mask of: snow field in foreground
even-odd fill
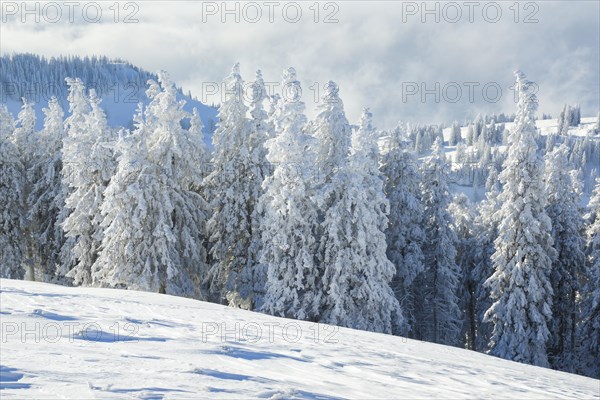
[[[46,398],[141,398],[145,399],[196,398],[280,398],[327,399],[350,398],[372,399],[395,398],[600,398],[600,381],[579,376],[511,362],[470,351],[397,337],[280,318],[188,299],[150,293],[92,288],[73,288],[26,281],[0,280],[0,318],[2,331],[0,361],[0,395],[1,399]]]

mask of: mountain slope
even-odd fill
[[[72,288],[25,281],[0,280],[0,317],[2,325],[2,354],[0,362],[0,394],[1,398],[146,398],[296,398],[319,399],[354,398],[529,398],[599,398],[600,381],[579,376],[511,362],[469,351],[385,335],[288,320],[193,300],[150,293],[90,288]]]
[[[106,111],[109,124],[114,127],[120,126],[131,127],[132,122],[138,103],[148,104],[149,100],[145,94],[148,79],[157,79],[156,74],[148,72],[122,60],[113,60],[106,57],[63,57],[47,59],[33,54],[16,54],[0,56],[0,103],[6,103],[10,112],[16,117],[22,104],[21,100],[22,96],[35,103],[36,117],[36,129],[42,129],[44,116],[42,110],[52,96],[56,96],[64,110],[68,111],[67,87],[65,81],[67,77],[80,78],[88,88],[95,88],[103,101],[101,105]],[[205,132],[211,133],[216,122],[217,109],[206,105],[179,89],[177,99],[186,101],[185,110],[191,112],[195,106],[205,125]]]

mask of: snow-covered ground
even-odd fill
[[[574,127],[569,127],[569,136],[585,137],[595,126],[597,122],[597,117],[582,117],[580,126]],[[550,133],[557,134],[558,128],[558,118],[553,118],[555,119],[536,120],[536,126],[544,136],[550,134]],[[443,129],[444,139],[446,142],[450,140],[451,132],[451,127]],[[467,136],[468,126],[461,127],[461,135],[464,139]],[[505,128],[510,131],[515,123],[510,122],[505,123]],[[598,135],[593,135],[591,139],[600,139]]]
[[[583,138],[587,136],[593,141],[600,141],[600,135],[590,134],[596,126],[597,122],[597,117],[582,117],[580,126],[574,127],[570,127],[568,132],[569,136]],[[451,182],[450,188],[453,193],[463,193],[473,202],[479,202],[485,198],[485,188],[460,185]],[[558,119],[548,119],[544,120],[536,120],[536,126],[539,130],[542,136],[546,136],[550,134],[557,134],[558,128]],[[455,170],[461,163],[456,161],[456,151],[457,147],[449,145],[445,147],[445,153],[451,163],[451,167]],[[593,184],[586,193],[585,190],[581,197],[581,206],[585,207],[588,204]],[[443,129],[444,140],[448,143],[451,135],[451,127]],[[461,135],[463,139],[466,139],[469,126],[461,127]],[[505,128],[509,131],[513,129],[514,123],[509,122],[505,124]],[[498,145],[499,152],[505,152],[507,149],[507,145]],[[467,146],[465,151],[470,152],[477,151],[471,146]],[[600,167],[594,160],[590,160],[595,167]],[[422,158],[429,155],[427,152]]]
[[[579,376],[515,363],[469,351],[391,336],[283,319],[178,297],[141,292],[88,288],[73,288],[23,281],[0,280],[0,317],[2,328],[0,360],[0,395],[1,399],[46,398],[139,398],[150,399],[173,398],[294,398],[321,399],[354,398],[364,399],[405,398],[600,398],[600,381]]]

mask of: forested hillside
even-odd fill
[[[368,108],[354,126],[347,120],[340,87],[329,80],[314,119],[306,118],[300,81],[294,68],[285,69],[281,79],[286,91],[277,96],[268,95],[260,70],[251,83],[253,98],[247,99],[238,63],[225,79],[226,96],[220,105],[211,146],[205,142],[207,108],[185,97],[164,71],[152,76],[126,65],[144,85],[146,102],[141,102],[121,127],[109,122],[112,107],[125,112],[85,83],[92,79],[110,85],[133,76],[106,73],[107,59],[45,61],[32,56],[2,58],[10,79],[23,79],[28,73],[27,60],[48,65],[45,75],[68,86],[64,100],[54,96],[44,105],[42,122],[35,111],[42,105],[25,97],[16,116],[7,105],[0,106],[0,219],[0,277],[74,285],[140,290],[195,298],[290,318],[402,336],[484,352],[518,362],[600,377],[600,183],[600,116],[582,120],[578,107],[567,106],[553,123],[536,120],[537,98],[523,72],[515,73],[519,97],[514,117],[479,116],[466,124],[407,126],[378,130]],[[82,76],[62,76],[81,70]]]

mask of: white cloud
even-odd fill
[[[497,23],[486,23],[480,11],[485,2],[476,11],[474,24],[467,21],[468,9],[462,6],[463,18],[458,23],[434,22],[432,14],[424,24],[418,15],[407,15],[404,23],[402,2],[353,1],[337,2],[339,24],[314,23],[313,2],[299,2],[303,13],[299,23],[285,22],[281,12],[283,5],[276,9],[275,23],[269,23],[265,3],[258,1],[264,14],[258,23],[235,22],[230,14],[226,23],[221,22],[220,15],[203,17],[202,2],[173,2],[138,2],[139,9],[135,17],[141,21],[135,24],[113,23],[110,3],[103,3],[103,18],[100,24],[85,23],[80,17],[76,23],[23,23],[13,19],[0,27],[0,52],[31,52],[51,56],[66,54],[100,54],[123,58],[148,70],[167,69],[177,82],[201,99],[204,82],[218,82],[226,75],[234,61],[240,61],[245,79],[252,80],[255,69],[261,68],[267,81],[278,81],[284,67],[295,66],[303,83],[308,110],[314,109],[314,91],[309,88],[316,82],[322,85],[330,79],[339,83],[349,118],[356,122],[363,106],[370,106],[380,127],[388,127],[400,120],[433,123],[474,117],[478,112],[512,112],[512,71],[519,67],[540,85],[540,111],[557,114],[564,102],[581,103],[584,114],[594,115],[600,107],[598,60],[600,48],[599,3],[584,1],[556,2],[537,2],[536,24],[514,23],[513,2],[498,2],[504,13]],[[409,97],[407,102],[402,101],[402,91],[407,82],[423,83],[429,88],[450,83],[480,82],[473,103],[468,101],[466,87],[460,102],[454,104],[442,98],[438,104],[430,94],[423,103],[417,95]],[[496,82],[503,88],[503,97],[494,105],[483,100],[480,87],[489,82]],[[324,10],[325,2],[320,2],[320,20],[334,8]],[[523,19],[532,9],[521,9],[519,19]],[[121,10],[121,19],[131,10]]]

